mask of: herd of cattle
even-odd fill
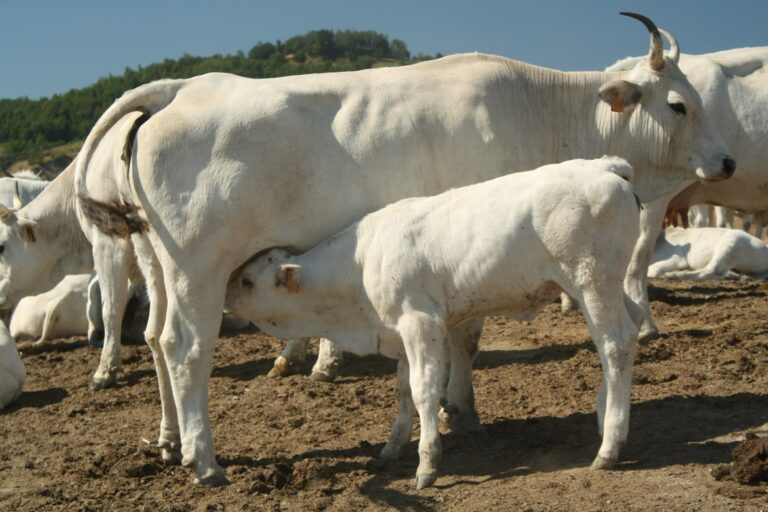
[[[99,119],[73,163],[49,184],[27,176],[0,181],[0,308],[11,311],[10,330],[0,323],[0,409],[19,396],[26,376],[14,341],[84,335],[104,345],[92,389],[113,385],[120,366],[120,344],[130,304],[145,307],[138,320],[154,357],[162,407],[159,440],[163,461],[193,466],[197,482],[217,485],[227,480],[216,461],[208,412],[208,387],[214,347],[225,310],[256,324],[263,332],[289,340],[270,375],[281,376],[302,367],[308,337],[323,337],[313,379],[333,380],[340,352],[379,353],[398,360],[399,411],[381,457],[396,459],[411,438],[414,413],[420,416],[418,489],[435,483],[440,452],[439,419],[458,432],[482,429],[475,407],[471,372],[485,315],[497,314],[528,320],[563,291],[583,312],[605,371],[597,399],[598,425],[603,441],[592,467],[611,468],[627,438],[632,370],[637,342],[658,335],[648,302],[647,277],[715,278],[768,276],[768,246],[743,231],[721,228],[666,229],[662,224],[704,202],[755,214],[768,210],[768,173],[763,169],[768,125],[768,48],[747,48],[697,56],[681,54],[676,39],[639,14],[624,13],[641,21],[652,35],[649,55],[621,61],[603,72],[561,72],[484,54],[457,55],[403,67],[266,79],[212,73],[189,79],[156,81],[123,94]]]

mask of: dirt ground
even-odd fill
[[[418,458],[414,441],[401,461],[384,465],[376,459],[396,414],[395,362],[378,357],[346,358],[336,383],[314,383],[302,375],[272,381],[266,375],[282,344],[255,331],[222,337],[218,345],[210,392],[210,408],[218,458],[232,484],[217,489],[193,485],[190,468],[161,466],[155,443],[159,422],[159,400],[150,352],[145,345],[124,347],[124,369],[117,388],[92,393],[87,386],[100,354],[79,338],[57,341],[37,350],[21,345],[29,377],[23,397],[0,415],[0,509],[18,511],[71,510],[191,511],[280,510],[513,510],[517,511],[678,510],[768,510],[768,487],[716,480],[710,472],[731,459],[731,452],[747,431],[758,431],[768,419],[768,307],[766,283],[653,281],[652,303],[663,337],[640,347],[634,379],[630,436],[616,471],[590,471],[588,467],[599,446],[594,401],[602,370],[580,314],[563,317],[554,303],[531,324],[494,318],[487,322],[474,375],[478,409],[489,436],[469,439],[445,432],[440,478],[434,487],[417,492],[412,485]]]

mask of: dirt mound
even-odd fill
[[[712,476],[718,480],[725,480],[729,479],[742,484],[756,484],[762,482],[768,482],[768,437],[758,437],[754,434],[748,433],[745,440],[732,450],[733,461],[729,464],[718,466],[712,470]]]

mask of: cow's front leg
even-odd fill
[[[391,432],[388,442],[382,450],[379,456],[383,459],[393,460],[399,458],[403,449],[410,441],[413,428],[413,418],[416,411],[412,396],[410,385],[410,368],[406,358],[402,358],[398,361],[397,374],[398,404],[398,413]]]
[[[650,203],[646,204],[640,213],[640,235],[635,245],[624,282],[625,290],[629,297],[643,309],[643,319],[638,340],[642,342],[649,341],[659,336],[658,328],[653,318],[648,295],[648,271],[655,243],[662,228],[663,219],[669,200],[669,195]]]
[[[480,423],[476,409],[472,378],[472,366],[478,352],[478,345],[483,326],[483,318],[466,321],[450,329],[449,333],[450,341],[450,371],[446,394],[446,399],[442,406],[440,413],[441,418],[453,432],[468,435],[485,434],[485,429]]]

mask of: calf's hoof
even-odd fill
[[[432,486],[435,482],[437,478],[437,472],[431,472],[424,474],[417,474],[415,484],[417,489],[421,489]]]
[[[618,460],[615,458],[608,458],[598,455],[594,460],[590,468],[590,469],[594,470],[598,470],[611,469],[617,464]]]
[[[304,370],[304,364],[297,362],[291,362],[282,356],[279,356],[275,361],[273,368],[268,372],[268,377],[273,378],[280,378],[289,376],[295,374],[302,373]]]

